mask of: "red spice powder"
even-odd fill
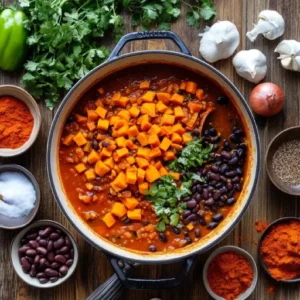
[[[270,285],[267,290],[267,293],[270,295],[275,295],[276,290],[274,285]]]
[[[268,222],[264,220],[256,220],[255,223],[255,227],[257,232],[260,233],[264,231],[268,225]]]
[[[33,127],[34,123],[34,119],[27,105],[23,102],[19,100],[9,96],[2,96],[0,99],[0,148],[6,148],[15,149],[21,147],[30,137]]]
[[[254,276],[252,267],[247,259],[243,256],[232,251],[228,251],[220,254],[215,257],[211,262],[208,268],[207,273],[207,277],[210,287],[214,293],[228,300],[232,300],[237,298],[241,294],[245,292],[251,285]]]

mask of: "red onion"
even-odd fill
[[[272,116],[278,113],[282,110],[284,103],[284,95],[281,89],[276,85],[272,83],[263,83],[256,86],[251,93],[250,98],[250,105],[253,111],[259,115],[266,116]]]

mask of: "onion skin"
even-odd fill
[[[276,85],[272,83],[263,83],[256,86],[252,91],[250,97],[250,106],[255,113],[262,116],[269,117],[279,113],[282,109],[284,105],[284,95],[282,90]]]

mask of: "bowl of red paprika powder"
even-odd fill
[[[39,132],[41,124],[41,116],[39,108],[36,102],[30,94],[20,87],[12,85],[2,85],[0,88],[0,157],[10,157],[20,155],[29,149],[35,141]]]
[[[203,276],[204,284],[209,294],[216,300],[243,300],[249,297],[254,290],[257,282],[257,267],[255,262],[251,255],[243,249],[233,246],[225,246],[217,249],[211,254],[204,265]]]

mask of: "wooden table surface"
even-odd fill
[[[300,117],[300,74],[284,70],[277,59],[274,50],[281,39],[293,39],[300,40],[300,1],[294,0],[216,0],[217,12],[216,20],[228,20],[236,24],[241,35],[241,43],[238,50],[255,48],[260,50],[267,56],[268,70],[266,80],[279,85],[285,93],[286,97],[284,112],[270,119],[256,118],[259,128],[262,147],[261,152],[263,157],[268,144],[275,135],[284,129],[293,126],[299,125]],[[47,138],[54,112],[49,111],[44,104],[39,103],[42,115],[42,126],[40,134],[36,143],[27,153],[19,157],[10,159],[0,159],[0,163],[17,163],[29,169],[35,176],[41,187],[41,204],[36,220],[43,219],[50,219],[58,221],[71,230],[78,242],[80,250],[80,260],[75,274],[64,284],[56,288],[43,290],[30,287],[17,277],[10,262],[10,244],[17,231],[0,230],[0,299],[7,300],[17,299],[62,300],[85,299],[95,288],[106,280],[113,274],[113,270],[104,255],[85,241],[70,225],[58,207],[51,192],[47,177],[45,159]],[[251,253],[257,261],[257,243],[259,235],[255,230],[255,220],[264,219],[270,222],[282,216],[300,216],[300,206],[297,198],[282,193],[271,184],[262,163],[259,182],[252,202],[241,221],[230,235],[221,242],[217,247],[224,245],[235,245],[241,247]],[[122,298],[130,300],[160,298],[164,300],[171,299],[211,299],[204,287],[202,279],[202,267],[211,250],[199,257],[193,272],[188,280],[181,286],[173,290],[163,291],[124,291]],[[265,9],[271,9],[279,11],[283,16],[286,22],[286,30],[283,38],[272,41],[259,37],[255,43],[251,43],[246,37],[246,33],[256,21],[259,12]],[[287,300],[295,300],[300,299],[300,284],[277,284],[269,279],[258,263],[259,276],[257,287],[249,299],[256,300],[280,299]],[[182,18],[172,26],[172,30],[177,33],[189,48],[194,56],[199,57],[199,49],[198,29],[193,29],[184,24],[186,19]],[[239,77],[235,72],[230,59],[217,62],[214,66],[225,74],[240,90],[248,100],[253,85]],[[169,276],[175,272],[178,266],[170,265],[162,266],[144,266],[140,268],[140,275],[145,278],[160,278]],[[124,51],[133,51],[143,49],[176,49],[171,43],[163,41],[146,41],[132,44]],[[0,84],[19,84],[20,74],[10,74],[2,72],[0,76]],[[268,293],[268,288],[276,284],[274,296]],[[126,32],[132,31],[131,26],[127,25]],[[128,16],[124,16],[128,25],[130,23]],[[113,48],[115,44],[111,43],[108,47]],[[201,31],[205,28],[202,23]]]

